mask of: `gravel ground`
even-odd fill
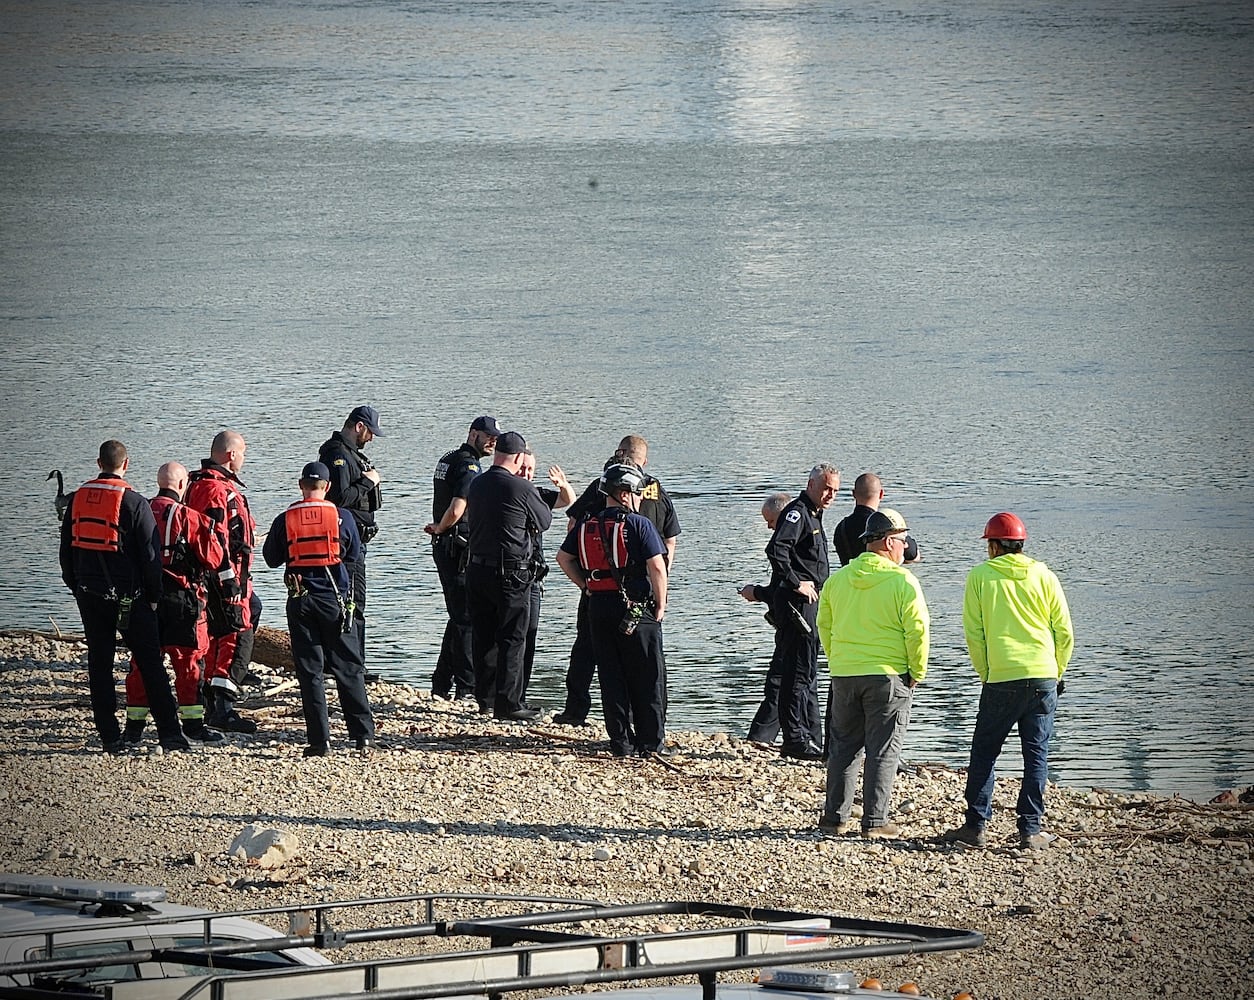
[[[117,758],[101,753],[90,721],[82,644],[32,636],[0,637],[0,715],[6,735],[0,797],[0,866],[8,870],[164,885],[173,901],[225,910],[303,901],[439,891],[572,895],[616,902],[656,899],[706,899],[979,929],[988,939],[978,952],[863,960],[855,970],[891,986],[912,979],[934,998],[968,990],[981,1000],[1002,997],[1254,996],[1254,805],[1200,805],[1179,798],[1050,787],[1047,826],[1061,838],[1046,851],[1019,850],[1012,811],[1018,782],[1000,779],[987,849],[941,845],[935,837],[961,819],[962,774],[913,761],[897,782],[894,817],[906,839],[887,843],[821,837],[816,828],[826,775],[818,765],[790,762],[729,734],[674,733],[678,754],[670,761],[614,760],[603,745],[604,729],[504,725],[482,720],[469,706],[438,701],[411,687],[381,683],[370,688],[384,748],[363,759],[347,751],[305,761],[298,694],[283,675],[254,664],[263,681],[242,707],[261,730],[191,754],[160,755],[151,731],[143,753]],[[295,856],[269,870],[228,853],[233,838],[252,822],[296,836]]]

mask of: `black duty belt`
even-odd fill
[[[500,560],[483,557],[481,556],[471,555],[468,561],[472,564],[496,569],[503,568],[508,571],[529,567],[529,561],[524,559],[512,560],[505,560],[503,564]]]

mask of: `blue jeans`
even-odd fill
[[[983,685],[973,739],[965,793],[967,825],[982,829],[991,817],[996,761],[1011,730],[1018,727],[1024,765],[1023,781],[1017,803],[1018,829],[1021,834],[1040,833],[1044,811],[1044,793],[1048,769],[1048,743],[1052,734],[1057,698],[1057,685],[1055,679],[1036,678]]]

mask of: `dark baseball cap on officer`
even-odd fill
[[[301,481],[320,481],[329,483],[330,479],[329,471],[326,465],[319,461],[307,463],[302,470]]]
[[[491,436],[498,437],[504,432],[497,420],[492,416],[485,415],[476,418],[470,426],[470,431],[477,431],[485,433]]]
[[[527,448],[526,440],[521,434],[515,431],[499,433],[496,444],[496,453],[506,455],[513,455],[522,454]]]
[[[376,408],[368,405],[361,405],[354,408],[348,416],[348,422],[352,423],[363,422],[375,437],[384,437],[379,425],[379,414]]]
[[[859,536],[861,541],[869,541],[908,530],[905,520],[897,511],[885,508],[871,513],[868,519],[864,532]]]

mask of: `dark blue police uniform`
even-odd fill
[[[467,697],[474,693],[475,684],[472,654],[472,631],[467,601],[466,571],[468,552],[468,539],[466,517],[443,534],[432,538],[432,553],[440,581],[448,616],[439,654],[432,679],[432,692],[439,697]],[[466,499],[471,482],[480,474],[480,454],[468,442],[442,456],[437,464],[434,477],[433,521],[440,522],[454,498]]]
[[[342,431],[336,431],[320,446],[318,459],[327,466],[331,477],[327,500],[350,512],[356,524],[361,541],[359,558],[346,565],[350,576],[353,600],[353,611],[363,662],[365,657],[366,558],[369,544],[378,532],[375,513],[381,507],[382,499],[380,486],[364,476],[365,472],[373,469],[373,465],[367,456],[343,437]]]
[[[776,623],[776,639],[781,675],[779,702],[779,720],[783,735],[783,752],[790,756],[820,756],[824,738],[817,699],[817,664],[819,644],[816,623],[818,603],[806,601],[794,592],[807,579],[820,591],[829,573],[829,558],[821,511],[803,490],[781,513],[765,551],[772,568],[772,614]],[[808,627],[808,633],[796,621],[798,614]]]
[[[473,638],[471,643],[475,694],[481,711],[500,719],[529,719],[538,714],[526,706],[524,660],[535,570],[532,563],[532,534],[546,530],[552,521],[552,509],[542,500],[535,485],[496,464],[471,481],[467,496],[468,558],[466,587]],[[495,664],[490,658],[495,648]]]

